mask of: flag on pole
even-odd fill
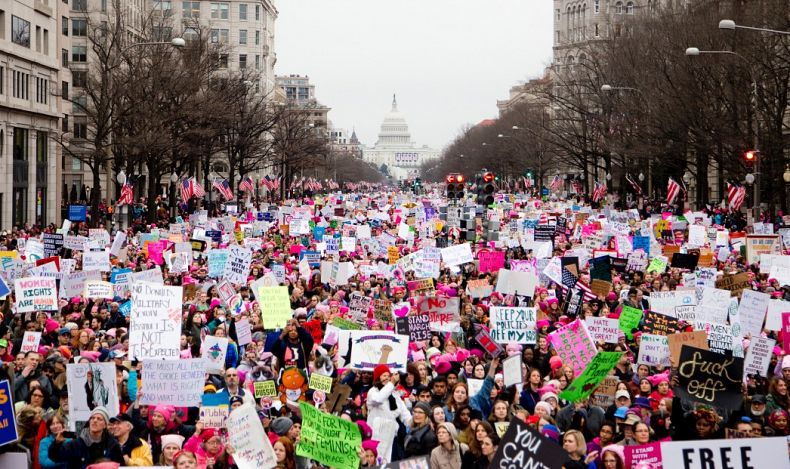
[[[204,189],[202,185],[198,182],[196,178],[192,177],[190,179],[190,184],[192,188],[192,195],[195,197],[201,198],[205,196],[206,194]]]
[[[239,185],[239,189],[242,191],[249,192],[251,193],[254,192],[254,184],[252,179],[248,176],[247,176],[242,179],[242,180]]]
[[[212,186],[227,200],[231,200],[234,198],[234,194],[230,187],[229,182],[225,179],[220,180],[213,180]]]
[[[572,186],[577,195],[583,195],[583,187],[581,181],[574,179],[571,183]]]
[[[728,183],[728,206],[730,210],[735,211],[739,211],[745,199],[746,192],[746,188],[740,185]]]
[[[185,202],[189,200],[193,196],[192,190],[192,186],[189,179],[184,179],[179,186],[181,198],[181,200]]]
[[[596,182],[594,190],[592,196],[592,200],[595,202],[601,201],[600,200],[605,197],[608,191],[606,184],[600,182]]]
[[[671,178],[670,177],[668,181],[667,196],[667,204],[670,205],[674,202],[675,198],[679,195],[681,189],[680,185]]]
[[[132,204],[134,200],[133,189],[131,185],[124,183],[122,187],[120,196],[116,204],[118,206],[120,206],[128,204]]]
[[[639,196],[643,194],[641,186],[632,178],[630,174],[626,174],[626,179],[629,184],[635,193]]]
[[[552,191],[556,191],[560,189],[562,187],[563,181],[559,174],[555,175],[550,184],[550,188]]]

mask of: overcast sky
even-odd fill
[[[552,1],[543,0],[275,0],[279,15],[275,28],[276,75],[307,74],[316,88],[316,96],[321,103],[332,108],[329,117],[336,127],[355,129],[363,144],[374,145],[383,117],[390,109],[393,92],[397,94],[399,108],[406,118],[414,141],[440,149],[453,140],[463,126],[497,116],[496,99],[506,99],[510,87],[517,82],[540,76],[551,59],[552,31]]]

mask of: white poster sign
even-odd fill
[[[132,297],[132,303],[130,315],[129,350],[130,359],[142,360],[147,359],[169,359],[174,360],[179,358],[179,352],[182,312],[182,287],[166,286],[149,283],[133,283],[131,287]]]
[[[410,340],[408,335],[399,335],[386,331],[355,331],[350,332],[352,342],[350,367],[355,369],[371,371],[379,364],[386,364],[393,371],[406,371],[408,346]]]
[[[170,405],[178,407],[195,406],[200,405],[204,390],[206,367],[205,362],[201,357],[192,359],[168,360],[147,360],[143,361],[141,376],[145,390],[140,399],[140,405]]]
[[[67,385],[69,397],[69,425],[73,431],[75,422],[87,422],[93,409],[97,407],[102,406],[106,408],[111,418],[119,414],[119,404],[117,392],[116,373],[116,367],[114,363],[89,363],[87,364],[70,364],[66,365],[67,377]]]

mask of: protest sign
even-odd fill
[[[678,385],[675,389],[675,395],[683,399],[719,407],[734,409],[740,408],[743,400],[741,388],[744,366],[744,358],[727,357],[717,353],[685,345],[681,349],[678,365]]]
[[[641,337],[637,364],[646,364],[649,366],[670,366],[670,352],[666,335],[660,335],[644,333]]]
[[[358,426],[354,423],[320,411],[310,404],[300,401],[299,406],[302,416],[302,428],[296,454],[319,462],[325,465],[338,469],[358,469],[359,465],[358,449],[361,445],[361,436]]]
[[[31,331],[25,331],[21,344],[20,348],[20,352],[25,353],[32,351],[38,352],[39,345],[41,337],[41,332]]]
[[[271,469],[277,465],[276,458],[270,442],[264,430],[256,409],[251,404],[244,404],[231,412],[227,419],[226,424],[228,431],[228,443],[233,449],[233,461],[239,469]]]
[[[598,279],[593,279],[590,284],[590,288],[595,295],[601,299],[605,299],[608,294],[611,290],[612,286],[611,282]]]
[[[104,272],[110,272],[109,250],[103,249],[102,250],[92,251],[85,251],[82,256],[83,266],[83,270],[96,270]]]
[[[771,358],[776,341],[775,340],[758,336],[752,336],[744,361],[744,374],[750,374],[768,377],[767,372],[770,364]]]
[[[704,350],[709,350],[707,334],[705,331],[694,331],[692,332],[683,332],[671,334],[667,337],[670,350],[670,357],[675,364],[679,363],[681,349],[684,344]]]
[[[506,269],[501,269],[498,273],[496,286],[495,290],[500,293],[517,295],[531,297],[534,295],[534,291],[538,283],[538,277],[530,272],[519,272]]]
[[[231,245],[228,250],[228,256],[224,268],[223,277],[232,283],[241,285],[246,284],[249,274],[250,266],[252,259],[252,250],[236,245]]]
[[[433,280],[433,278],[426,278],[406,282],[409,292],[413,292],[417,293],[424,294],[435,291]]]
[[[458,266],[467,263],[475,262],[471,250],[471,245],[468,243],[463,243],[443,248],[441,250],[441,257],[445,264],[449,266]]]
[[[200,404],[205,382],[206,363],[201,357],[192,359],[166,360],[144,360],[142,365],[141,378],[145,391],[140,398],[140,405],[170,405],[178,407],[187,406],[196,406]]]
[[[237,342],[240,346],[248,344],[252,342],[251,331],[251,327],[249,322],[247,318],[242,318],[236,322],[236,328]]]
[[[277,397],[278,393],[276,388],[276,384],[274,380],[266,380],[264,381],[256,381],[253,383],[254,391],[254,396],[256,399],[267,396],[270,397]]]
[[[0,275],[0,298],[2,298],[8,295],[11,291],[8,285],[2,275]]]
[[[109,417],[115,416],[119,413],[118,388],[116,381],[116,365],[112,363],[84,363],[82,364],[70,364],[66,365],[67,379],[67,386],[69,397],[69,426],[73,431],[75,422],[87,422],[93,408],[100,406],[106,407]]]
[[[478,332],[475,337],[476,342],[487,352],[488,352],[490,356],[495,357],[500,355],[504,349],[498,344],[492,340],[488,332],[485,328],[481,328]]]
[[[225,428],[227,418],[229,414],[229,395],[227,390],[217,393],[208,393],[203,395],[199,413],[199,417],[205,428],[212,428],[216,429]]]
[[[44,250],[44,256],[47,257],[53,256],[57,256],[64,244],[64,235],[59,233],[44,233],[42,238],[43,242]]]
[[[770,299],[770,294],[750,290],[743,290],[738,309],[738,314],[743,333],[744,335],[749,334],[753,337],[759,336],[762,331],[764,322]]]
[[[523,468],[562,469],[564,465],[570,458],[567,452],[553,441],[532,429],[522,419],[512,418],[507,430],[502,438],[489,468]]]
[[[403,335],[408,335],[411,342],[425,341],[429,340],[431,336],[430,315],[426,314],[417,314],[403,317],[399,317],[395,319],[396,329],[397,333]]]
[[[704,330],[708,337],[709,350],[724,354],[730,351],[735,351],[737,346],[740,350],[742,347],[739,339],[737,342],[733,333],[733,326],[721,324],[712,324],[709,322],[694,321],[693,325],[695,330]],[[736,328],[740,327],[736,324]],[[741,357],[744,355],[736,355]]]
[[[602,342],[615,344],[618,343],[618,339],[620,332],[617,319],[605,318],[606,317],[587,316],[585,320],[586,325],[592,339],[597,342]]]
[[[211,335],[207,335],[202,342],[202,356],[206,364],[206,370],[211,373],[222,373],[225,367],[225,359],[229,341],[227,337],[218,337]]]
[[[716,289],[720,289],[730,291],[733,296],[740,296],[744,289],[751,289],[751,282],[749,277],[749,273],[745,272],[731,275],[726,275],[715,282]]]
[[[393,312],[392,301],[383,299],[379,299],[374,301],[374,315],[375,319],[384,324],[392,322],[393,316]]]
[[[761,254],[781,254],[781,240],[779,234],[773,235],[747,235],[745,244],[746,246],[746,259],[748,264],[758,263]]]
[[[183,287],[167,286],[149,283],[135,283],[131,285],[132,297],[132,303],[130,315],[129,348],[130,358],[139,360],[148,359],[178,359],[181,330]]]
[[[309,389],[317,390],[322,391],[327,395],[331,394],[333,381],[332,377],[319,374],[319,373],[314,372],[310,374],[309,383]]]
[[[431,330],[441,332],[452,332],[458,329],[460,325],[460,299],[457,297],[442,297],[433,298],[427,297],[420,297],[417,302],[417,312],[421,314],[428,314],[430,319],[431,326]]]
[[[399,335],[386,331],[351,331],[350,335],[352,342],[350,367],[361,370],[372,371],[378,364],[385,364],[393,371],[406,371],[409,336]]]
[[[133,272],[131,275],[131,283],[151,283],[161,285],[165,284],[164,283],[161,267],[155,265],[153,268],[139,272]]]
[[[604,408],[604,409],[615,403],[615,395],[619,381],[619,379],[615,376],[606,376],[602,382],[595,388],[590,397],[590,402],[594,405]]]
[[[569,364],[573,367],[575,376],[579,376],[584,370],[598,352],[583,322],[578,319],[549,334],[548,338],[549,342],[554,348],[563,363]]]
[[[602,352],[596,354],[589,363],[581,374],[576,377],[566,388],[560,395],[560,398],[568,400],[572,402],[577,402],[588,397],[611,371],[620,359],[624,352]]]
[[[275,287],[260,287],[257,292],[260,304],[263,323],[265,328],[270,329],[277,329],[285,327],[288,320],[292,318],[291,307],[288,292],[288,287],[282,286]]]
[[[355,291],[350,295],[349,302],[349,312],[354,321],[360,324],[365,324],[367,320],[368,311],[373,300],[369,297],[363,295],[361,292]]]
[[[469,294],[472,298],[477,299],[484,298],[490,296],[493,291],[493,287],[487,279],[480,279],[476,280],[470,280],[467,284],[467,290]]]
[[[92,299],[112,299],[114,296],[113,286],[111,283],[99,280],[88,280],[85,284],[84,297]]]
[[[644,318],[643,331],[647,333],[661,335],[665,336],[673,333],[678,330],[678,318],[672,317],[651,311],[647,311]]]
[[[625,334],[628,339],[632,339],[633,330],[638,327],[643,315],[643,311],[629,306],[623,305],[618,322],[618,326]]]
[[[502,344],[514,343],[523,344],[535,344],[537,336],[536,327],[536,308],[516,307],[497,307],[495,306],[490,308],[490,337],[496,342]]]
[[[56,311],[59,309],[58,304],[58,294],[56,284],[56,279],[52,278],[38,277],[26,277],[28,278],[15,279],[16,307],[16,313],[43,311]]]
[[[637,466],[641,463],[647,463],[651,469],[662,469],[662,463],[661,442],[655,442],[642,445],[624,446],[625,453],[625,467],[630,468],[643,466]]]
[[[505,257],[505,251],[480,251],[478,254],[479,266],[479,270],[481,273],[492,272],[496,272],[504,267]]]
[[[208,254],[208,277],[217,278],[223,276],[229,253],[228,249],[212,249]]]
[[[0,381],[0,446],[17,441],[18,437],[17,428],[15,418],[16,413],[14,408],[13,393],[10,384],[8,380]],[[19,468],[26,467],[27,461],[23,453],[23,465],[17,466],[5,466],[8,467],[17,467]]]
[[[759,469],[763,468],[780,469],[786,469],[790,468],[787,455],[787,439],[783,437],[744,438],[740,439],[714,439],[679,441],[664,441],[660,443],[663,467],[669,469],[728,469],[732,468],[747,469]]]

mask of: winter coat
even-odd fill
[[[430,466],[433,469],[461,469],[462,459],[462,453],[460,444],[454,440],[452,448],[448,450],[443,445],[439,445],[431,451]]]
[[[55,440],[54,435],[50,435],[41,440],[39,447],[39,464],[42,469],[67,469],[67,463],[59,463],[50,459],[49,454],[49,448]],[[71,439],[67,439],[69,442]]]
[[[125,463],[120,445],[116,438],[104,431],[100,441],[96,443],[90,444],[87,436],[89,432],[88,429],[84,429],[78,438],[60,443],[53,441],[49,448],[48,455],[51,460],[56,462],[65,463],[68,469],[83,469],[101,459],[107,459],[121,464]]]
[[[435,434],[428,424],[426,424],[417,429],[410,429],[404,445],[406,458],[411,458],[417,456],[422,456],[430,454],[433,449],[439,444]]]

